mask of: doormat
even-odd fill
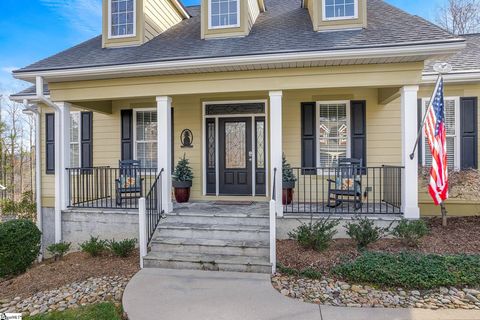
[[[217,205],[236,205],[245,206],[252,205],[253,203],[253,201],[216,201],[212,204]]]

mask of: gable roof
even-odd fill
[[[344,49],[352,49],[394,47],[409,45],[439,43],[458,40],[454,36],[422,18],[409,14],[380,0],[368,0],[368,28],[359,30],[324,32],[314,32],[307,9],[301,8],[301,0],[264,0],[268,10],[259,16],[248,36],[241,38],[232,38],[209,40],[201,40],[200,35],[200,6],[186,7],[192,18],[183,21],[141,46],[110,49],[102,48],[102,37],[98,36],[67,50],[14,72],[15,75],[27,72],[109,66],[168,61],[187,60],[206,58],[249,56],[284,53],[330,51]]]
[[[462,50],[457,53],[452,55],[446,59],[439,59],[427,60],[424,71],[428,73],[434,72],[433,67],[435,63],[440,62],[446,62],[452,65],[452,72],[471,71],[480,71],[480,33],[475,34],[466,34],[461,36],[466,40],[466,47]]]

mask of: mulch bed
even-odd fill
[[[82,252],[77,252],[66,255],[59,261],[55,261],[51,259],[35,265],[25,273],[11,279],[0,281],[0,299],[11,299],[19,296],[23,298],[29,297],[38,292],[55,289],[74,282],[84,281],[92,277],[118,276],[131,277],[139,271],[139,257],[138,252],[127,258],[121,258],[108,254],[94,258]]]
[[[441,219],[437,218],[432,218],[426,220],[430,228],[430,234],[422,239],[418,248],[411,248],[406,246],[398,240],[394,239],[383,239],[373,244],[369,248],[370,251],[392,252],[399,252],[408,250],[425,253],[448,254],[480,254],[480,216],[473,217],[449,218],[447,228],[441,226]],[[300,270],[307,268],[313,268],[326,274],[335,266],[344,262],[353,260],[360,255],[354,242],[350,239],[336,239],[326,251],[320,252],[303,248],[296,241],[290,240],[277,240],[277,261],[283,266]]]

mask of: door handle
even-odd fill
[[[253,152],[251,151],[250,150],[248,154],[249,156],[249,160],[248,158],[249,162],[252,162]]]

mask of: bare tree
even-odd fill
[[[472,33],[480,31],[480,0],[447,0],[445,4],[439,8],[436,20],[439,25],[448,31],[456,35]]]

